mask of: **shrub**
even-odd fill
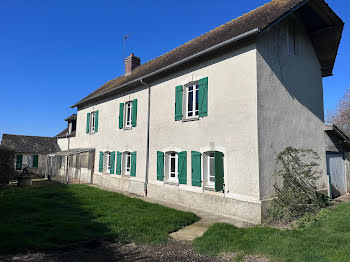
[[[318,162],[320,158],[316,152],[310,149],[297,149],[292,147],[288,147],[277,155],[275,167],[275,176],[282,178],[282,186],[280,186],[276,183],[274,187],[276,191],[276,195],[269,210],[274,220],[282,220],[289,222],[302,217],[307,213],[314,214],[319,210],[329,204],[329,198],[323,194],[317,192],[315,182],[322,176],[322,171],[320,171]]]
[[[303,228],[308,227],[314,223],[321,220],[326,218],[330,216],[331,212],[330,209],[321,209],[317,214],[305,213],[305,215],[296,221],[296,225],[300,228]]]
[[[15,152],[11,149],[8,148],[4,146],[0,146],[0,184],[4,184],[8,183],[10,179],[11,179],[15,172],[14,169],[14,162]]]

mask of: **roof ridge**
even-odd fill
[[[266,5],[270,4],[272,2],[285,1],[289,1],[287,0],[272,0],[268,2],[251,10],[248,12],[234,18],[229,21],[214,28],[200,35],[195,37],[188,41],[172,49],[163,54],[156,57],[140,65],[136,68],[134,69],[136,70],[146,65],[159,58],[163,57],[177,49],[187,45],[191,43],[199,38],[203,37],[206,35],[208,35],[219,28],[223,27],[231,23],[236,20],[241,18],[265,6]],[[103,86],[114,80],[118,79],[121,77],[126,76],[123,74],[121,75],[116,77],[106,82]]]
[[[53,138],[55,137],[43,136],[38,136],[24,135],[12,134],[8,134],[4,133],[1,135],[5,136],[3,135],[12,136],[16,136],[29,137],[44,138]]]

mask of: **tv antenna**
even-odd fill
[[[125,52],[126,42],[127,38],[131,35],[129,34],[127,35],[125,35],[123,39],[124,43],[123,54],[123,64],[124,62],[126,57],[125,56]]]

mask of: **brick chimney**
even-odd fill
[[[140,58],[133,55],[135,54],[131,53],[129,57],[126,58],[124,62],[125,64],[125,75],[127,75],[131,74],[132,70],[133,70],[138,66],[140,65]]]

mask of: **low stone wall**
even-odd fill
[[[148,184],[148,197],[158,200],[161,200],[165,202],[174,203],[199,210],[215,213],[236,218],[252,223],[257,224],[261,224],[261,203],[255,203],[229,198],[222,196],[213,194],[209,192],[200,193],[183,190],[177,186],[167,185]]]
[[[138,181],[133,178],[117,176],[118,175],[108,175],[94,174],[93,180],[93,184],[99,185],[103,187],[112,189],[125,191],[131,193],[136,194],[141,196],[144,195],[144,182]]]
[[[215,192],[193,192],[181,189],[175,185],[158,185],[149,183],[147,187],[147,197],[153,199],[162,201],[164,203],[173,203],[195,209],[214,213],[230,217],[238,218],[245,221],[256,224],[260,224],[262,221],[262,204],[260,203],[249,202],[226,197],[222,194]],[[143,196],[144,194],[144,185],[143,181],[137,181],[132,178],[120,176],[95,174],[93,180],[93,184],[114,190],[119,190]]]

